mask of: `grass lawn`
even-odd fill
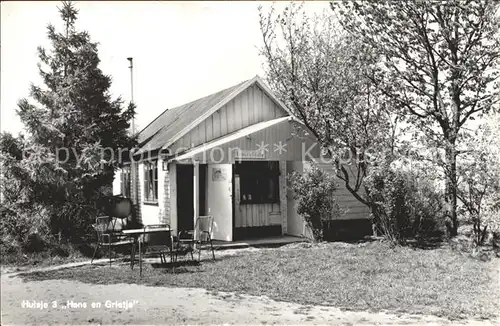
[[[274,299],[305,304],[332,305],[344,309],[432,314],[452,319],[469,318],[492,318],[500,311],[498,282],[497,278],[499,259],[483,262],[447,249],[424,250],[407,248],[390,248],[384,243],[375,242],[359,245],[351,245],[335,243],[314,245],[308,248],[295,245],[280,248],[249,251],[242,250],[234,255],[225,255],[221,252],[216,252],[217,262],[202,261],[201,265],[179,267],[176,274],[172,274],[169,268],[155,268],[150,264],[146,264],[141,280],[137,269],[131,270],[124,264],[119,266],[115,263],[113,267],[96,265],[56,271],[27,274],[22,277],[31,280],[65,279],[97,284],[124,283],[138,283],[154,286],[202,287],[209,290],[235,292],[257,295],[266,295]]]

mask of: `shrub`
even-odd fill
[[[341,212],[335,196],[335,192],[337,188],[334,177],[324,172],[315,166],[311,168],[304,173],[294,172],[288,176],[294,194],[294,198],[297,202],[297,210],[298,214],[302,215],[307,224],[312,231],[315,241],[323,241],[324,229],[328,227],[328,221],[340,216]]]
[[[444,205],[441,194],[437,192],[435,188],[430,181],[424,178],[419,178],[416,172],[399,168],[386,167],[375,168],[366,179],[365,184],[369,192],[370,201],[372,206],[372,215],[377,232],[392,242],[398,244],[404,244],[408,238],[417,238],[424,240],[433,237],[439,237],[443,236],[444,218]]]
[[[0,213],[1,217],[0,224],[0,245],[2,254],[16,253],[20,251],[30,253],[43,251],[48,245],[54,241],[50,231],[50,217],[48,211],[41,207],[36,205],[30,209],[21,207],[22,205],[9,206],[4,203],[0,207]]]
[[[485,200],[481,215],[482,224],[485,226],[484,231],[488,228],[492,236],[491,238],[493,247],[496,249],[500,249],[500,193],[496,192],[495,193],[489,194]],[[485,235],[475,234],[477,243],[482,244],[481,240],[485,239]],[[478,229],[474,229],[475,232]]]

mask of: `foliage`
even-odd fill
[[[2,212],[8,212],[11,219],[31,225],[39,212],[43,212],[45,221],[49,226],[48,236],[53,234],[58,241],[65,239],[79,240],[81,236],[87,233],[91,222],[99,211],[97,202],[113,179],[114,163],[119,148],[131,148],[135,141],[128,135],[129,122],[135,112],[133,104],[123,111],[121,98],[113,100],[109,92],[111,77],[106,75],[100,70],[97,43],[92,43],[87,32],[78,32],[75,27],[78,12],[71,3],[64,2],[59,10],[65,29],[59,33],[52,24],[47,27],[47,34],[52,46],[50,50],[38,47],[39,71],[44,87],[30,85],[30,99],[19,100],[17,112],[28,134],[16,138],[9,134],[3,134],[0,138],[0,151],[3,177],[7,182],[2,183]],[[22,236],[18,232],[12,229],[12,236]]]
[[[500,148],[499,144],[500,134],[500,114],[490,116],[486,123],[477,129],[475,139],[468,144],[468,150],[461,156],[459,172],[458,196],[470,218],[473,224],[474,238],[476,245],[482,245],[486,239],[488,228],[493,232],[500,231]]]
[[[371,81],[367,76],[371,74],[379,59],[376,54],[357,40],[342,32],[332,16],[326,13],[312,17],[308,16],[300,4],[292,3],[281,12],[276,13],[274,9],[265,14],[260,8],[260,26],[263,42],[261,53],[265,60],[266,78],[276,95],[290,108],[292,112],[305,126],[308,133],[312,133],[319,143],[336,162],[337,176],[344,181],[346,187],[359,201],[368,206],[363,180],[369,172],[370,162],[370,154],[393,154],[395,123],[387,107],[392,104],[381,92],[376,90]]]
[[[10,207],[8,203],[0,206],[0,248],[2,255],[14,254],[18,252],[38,252],[44,250],[48,244],[55,242],[50,233],[50,218],[46,209],[39,205],[34,206],[36,207],[23,209],[16,205]]]
[[[313,166],[304,173],[294,172],[288,176],[294,194],[294,198],[297,202],[297,210],[298,214],[302,215],[308,226],[312,231],[315,240],[319,241],[323,240],[324,231],[328,226],[328,221],[340,216],[341,211],[335,197],[335,193],[337,186],[334,177],[315,166]]]
[[[419,1],[380,1],[332,2],[331,7],[336,12],[341,24],[353,37],[372,49],[383,58],[377,72],[368,76],[382,93],[396,103],[403,118],[415,129],[415,139],[423,142],[427,149],[437,149],[439,156],[436,161],[446,174],[446,198],[449,215],[453,223],[452,231],[455,235],[458,227],[457,212],[457,155],[461,154],[460,145],[468,135],[465,127],[470,121],[490,111],[498,100],[498,85],[500,49],[498,2],[486,0],[470,1],[466,3],[458,1],[433,2]]]
[[[443,203],[441,199],[442,195],[436,191],[436,187],[429,180],[421,175],[421,171],[409,169],[404,166],[381,165],[374,168],[371,174],[366,179],[366,185],[370,192],[374,222],[378,233],[394,244],[404,244],[408,238],[416,238],[422,240],[427,240],[432,237],[441,236],[444,211]]]

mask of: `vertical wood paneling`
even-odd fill
[[[170,190],[170,225],[172,229],[177,230],[177,176],[177,165],[171,163],[167,165],[169,170],[168,172],[169,174]]]
[[[243,219],[242,219],[240,207],[240,180],[238,175],[234,175],[234,185],[235,189],[234,193],[235,199],[234,198],[235,212],[235,227],[242,227],[246,226],[245,220]]]
[[[273,219],[272,215],[279,214],[281,217],[281,204],[240,204],[238,196],[237,202],[235,202],[235,227],[251,227],[266,226],[276,224],[276,219],[273,224]],[[286,207],[286,201],[285,204]]]
[[[278,106],[257,86],[253,85],[247,89],[197,126],[183,137],[175,144],[170,148],[174,150],[180,147],[189,147],[193,144],[196,146],[253,124],[266,121],[286,115],[286,112]]]
[[[221,115],[219,110],[212,115],[213,117],[213,138],[217,138],[221,136]]]
[[[267,112],[270,116],[270,118],[274,118],[274,110],[273,103],[263,92],[263,108],[265,111],[263,112]]]
[[[248,205],[246,205],[243,207],[244,217],[247,222],[248,227],[249,226],[253,226],[254,225],[254,221],[253,219],[254,217],[252,213],[252,207]]]
[[[286,161],[280,161],[279,164],[280,173],[279,180],[279,187],[280,207],[281,223],[282,231],[282,235],[287,234],[287,201],[286,194],[287,196],[286,190],[287,192],[286,185],[286,172],[287,174],[286,165]]]
[[[254,90],[254,86],[247,88],[248,109],[249,111],[249,123],[251,124],[253,124],[257,123],[257,116],[255,112],[253,97]]]
[[[234,101],[229,101],[226,106],[227,110],[227,118],[228,128],[228,132],[231,130],[236,130],[236,121],[233,117],[235,116],[235,110]]]
[[[205,126],[206,130],[207,139],[213,139],[213,116],[210,116],[205,120],[206,124]]]
[[[234,101],[235,115],[232,117],[234,118],[236,123],[235,125],[236,129],[234,130],[241,129],[244,125],[243,126],[242,107],[242,98],[240,95],[233,100]]]
[[[221,131],[221,135],[225,135],[227,132],[227,106],[225,106],[219,110],[220,112],[220,119]]]
[[[201,124],[194,129],[193,133],[196,133],[196,138],[198,143],[203,143],[204,141],[204,132],[202,132]]]
[[[259,106],[258,104],[257,109],[260,119],[264,119],[265,113],[265,107],[264,109],[265,102],[264,95],[260,88],[256,88],[259,90],[258,93],[258,100]]]
[[[240,94],[241,102],[240,100],[241,105],[241,109],[240,107],[241,112],[242,126],[247,126],[251,125],[249,116],[250,114],[248,107],[248,91],[245,91]]]
[[[253,211],[254,206],[252,205],[246,205],[246,214],[250,217],[246,219],[250,221],[250,226],[253,226],[258,224],[257,218]]]
[[[187,148],[191,148],[191,144],[193,143],[191,139],[193,134],[194,133],[187,133],[186,136],[186,142],[187,142],[186,144]]]

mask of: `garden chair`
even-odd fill
[[[117,230],[116,223],[117,223],[116,219],[108,216],[101,216],[96,218],[96,222],[93,226],[97,236],[97,245],[90,263],[92,263],[100,247],[107,247],[108,249],[109,263],[111,267],[111,248],[115,248],[120,246],[133,245],[134,242],[132,238],[125,236],[121,234],[121,224]]]
[[[198,246],[198,261],[200,261],[201,255],[201,251],[204,245],[206,245],[208,251],[208,243],[212,252],[213,260],[215,260],[215,255],[212,241],[213,223],[214,225],[213,216],[199,216],[196,220],[194,230],[184,230],[179,232],[178,237],[178,244],[183,244],[189,246],[193,249]]]
[[[158,255],[162,264],[167,264],[166,255],[167,253],[170,257],[170,262],[172,266],[173,271],[175,272],[175,264],[177,257],[177,251],[174,245],[174,240],[171,234],[171,231],[164,231],[152,232],[148,233],[148,230],[159,228],[166,228],[170,229],[170,226],[167,224],[158,224],[154,225],[149,225],[144,228],[144,233],[142,241],[144,244],[144,255]],[[141,267],[141,275],[142,273],[142,264],[140,261]]]

